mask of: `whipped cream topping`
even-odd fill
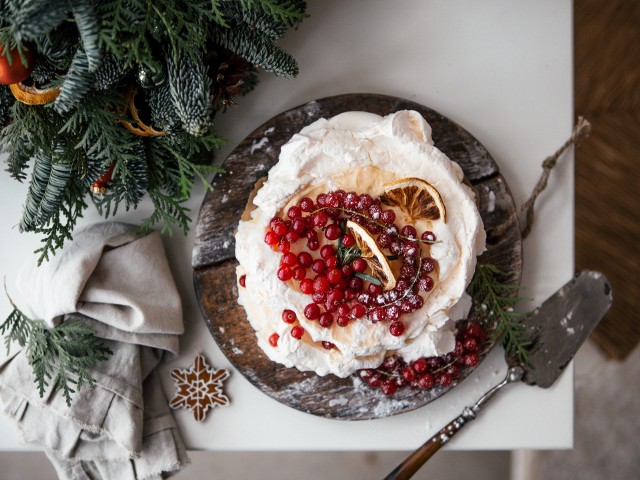
[[[388,352],[396,352],[407,361],[447,353],[455,347],[455,321],[467,315],[471,302],[465,290],[475,271],[476,257],[485,250],[485,231],[476,205],[474,191],[462,183],[462,169],[433,145],[430,125],[415,111],[401,111],[384,117],[364,112],[346,112],[330,119],[321,119],[304,128],[282,147],[278,163],[269,171],[268,178],[254,197],[250,218],[239,223],[236,239],[237,276],[246,275],[246,288],[238,286],[240,304],[245,308],[248,319],[255,330],[259,345],[269,358],[286,366],[323,375],[331,373],[344,378],[359,369],[378,367]],[[446,222],[421,220],[413,223],[419,231],[432,230],[440,242],[423,248],[438,262],[438,276],[434,290],[423,295],[424,307],[401,317],[406,329],[400,337],[390,335],[387,322],[372,323],[365,318],[353,320],[345,327],[334,325],[327,329],[305,318],[302,310],[313,300],[293,286],[293,281],[283,282],[276,277],[280,255],[263,242],[265,231],[271,218],[284,212],[304,195],[313,198],[319,193],[340,189],[379,196],[385,183],[405,177],[418,177],[427,181],[439,191],[447,212]],[[306,333],[299,341],[290,335],[291,325],[281,321],[283,309],[293,310]],[[280,336],[277,346],[273,347],[267,339],[275,332]],[[336,347],[329,350],[322,348],[321,341],[331,341]]]

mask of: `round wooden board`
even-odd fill
[[[404,99],[376,94],[347,94],[313,101],[284,112],[272,118],[246,137],[227,158],[223,165],[227,172],[215,179],[214,190],[206,194],[197,221],[192,261],[195,289],[204,318],[217,344],[235,368],[260,390],[282,403],[301,411],[329,418],[352,420],[382,418],[421,407],[450,390],[473,370],[465,368],[457,381],[450,388],[419,391],[409,388],[401,389],[391,398],[365,385],[356,375],[343,379],[330,375],[321,377],[311,372],[302,372],[270,361],[258,346],[254,332],[237,300],[235,246],[234,233],[255,183],[277,162],[281,146],[303,127],[320,118],[328,118],[345,111],[366,111],[383,115],[406,109],[417,110],[432,126],[435,145],[461,166],[467,178],[477,192],[480,210],[488,237],[487,250],[479,261],[494,264],[507,273],[509,282],[519,285],[522,268],[522,246],[513,198],[496,164],[486,150],[471,134],[449,119],[426,107]],[[488,345],[485,354],[494,345]]]

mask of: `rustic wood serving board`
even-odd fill
[[[442,115],[426,107],[400,98],[375,94],[349,94],[316,100],[281,113],[259,127],[242,141],[227,158],[223,165],[227,172],[215,178],[213,191],[206,193],[197,221],[192,261],[195,289],[204,318],[216,342],[232,364],[258,389],[282,403],[299,410],[324,417],[353,420],[380,418],[412,410],[428,403],[445,393],[470,373],[473,369],[464,369],[460,378],[450,388],[418,391],[409,388],[401,389],[391,398],[365,385],[356,375],[343,379],[330,375],[322,377],[271,362],[258,346],[254,331],[246,318],[244,309],[237,304],[236,268],[234,233],[254,185],[277,162],[281,146],[303,127],[320,118],[327,118],[346,111],[365,111],[383,115],[406,109],[417,110],[432,126],[435,145],[461,166],[467,178],[478,194],[480,210],[488,237],[488,249],[481,258],[482,262],[495,264],[508,274],[510,283],[519,284],[522,267],[522,245],[513,199],[498,167],[484,147],[466,130]]]

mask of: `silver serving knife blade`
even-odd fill
[[[532,342],[529,352],[529,365],[521,365],[524,369],[523,381],[529,384],[547,388],[554,383],[610,307],[612,302],[611,286],[604,275],[598,272],[584,270],[580,272],[570,281],[524,319],[526,335]],[[509,365],[514,365],[513,360],[508,360]]]
[[[473,419],[497,392],[507,385],[521,380],[531,385],[535,385],[545,388],[550,387],[558,378],[586,339],[600,321],[612,303],[611,287],[605,276],[598,272],[582,271],[530,314],[522,319],[526,333],[531,342],[529,349],[529,363],[525,365],[509,358],[506,359],[510,366],[505,379],[486,393],[472,406],[466,407],[461,414],[450,422],[414,452],[388,475],[384,480],[407,480],[453,436],[465,425]]]

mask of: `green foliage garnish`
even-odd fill
[[[16,343],[22,348],[26,347],[27,361],[31,365],[40,397],[44,395],[45,389],[52,380],[56,387],[61,389],[68,407],[72,401],[72,394],[80,390],[85,383],[91,388],[95,388],[95,380],[88,371],[99,361],[107,360],[112,351],[96,336],[94,330],[78,319],[68,319],[54,328],[47,328],[44,322],[28,318],[12,302],[13,310],[0,326],[0,334],[5,335],[5,344],[8,353],[12,344]]]
[[[0,0],[0,54],[7,54],[15,47],[21,57],[25,48],[33,49],[37,54],[33,72],[25,82],[41,89],[60,87],[59,96],[49,105],[27,105],[17,102],[7,86],[0,85],[0,125],[5,125],[0,134],[0,151],[6,154],[7,171],[18,181],[30,180],[20,230],[43,235],[40,262],[49,258],[68,238],[87,205],[85,200],[91,186],[113,168],[106,196],[91,198],[104,217],[117,214],[119,207],[136,208],[147,194],[156,210],[141,224],[144,231],[163,221],[163,231],[188,230],[189,212],[185,205],[196,180],[211,188],[210,177],[220,170],[212,166],[212,153],[225,141],[213,131],[215,115],[234,103],[234,96],[246,94],[257,84],[258,67],[277,75],[294,76],[299,71],[296,61],[276,44],[278,39],[307,16],[304,0],[81,0],[52,2],[45,0]],[[117,121],[132,121],[132,103],[144,125],[153,127],[155,136],[140,136]]]
[[[517,295],[521,287],[509,284],[501,280],[506,274],[493,264],[478,264],[473,278],[467,291],[479,308],[478,314],[483,317],[485,322],[495,325],[494,338],[501,338],[507,355],[526,365],[530,363],[529,358],[529,349],[531,342],[524,333],[524,325],[521,320],[525,313],[513,310],[519,303],[532,300],[528,298]]]

